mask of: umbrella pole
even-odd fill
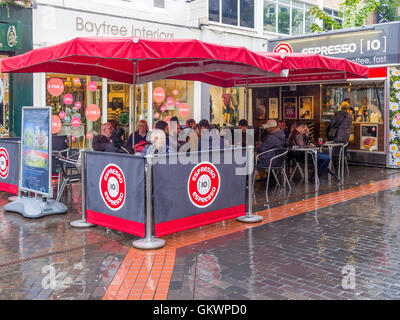
[[[132,149],[134,149],[135,124],[136,114],[136,63],[134,60],[133,65],[133,98],[132,109],[133,107],[132,114],[132,120],[131,118],[132,124]]]
[[[246,75],[246,79],[245,94],[245,118],[248,122],[249,120],[249,103],[248,86],[248,78]]]

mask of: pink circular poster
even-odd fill
[[[70,94],[66,94],[65,96],[64,94],[63,100],[66,105],[68,105],[72,104],[73,100],[73,96]]]
[[[190,108],[188,104],[187,103],[183,103],[179,105],[179,113],[181,117],[185,118],[189,116],[190,112]]]
[[[164,89],[160,87],[156,87],[153,92],[153,97],[155,102],[159,103],[163,101],[165,97],[165,93]]]
[[[92,104],[88,106],[85,111],[86,118],[90,121],[97,121],[99,118],[101,114],[101,112],[99,108],[96,104]]]
[[[75,101],[74,107],[79,110],[80,109],[82,105],[81,102],[77,101],[76,103]]]
[[[53,115],[52,118],[52,134],[55,134],[59,132],[61,128],[62,124],[60,119],[57,115]]]
[[[64,119],[66,117],[66,113],[63,111],[62,110],[59,114],[59,117],[60,119]]]
[[[157,111],[154,115],[155,119],[159,119],[160,115]]]
[[[97,88],[97,83],[95,81],[91,81],[88,83],[88,87],[89,91],[93,91],[92,92],[96,90]]]
[[[88,140],[92,140],[93,136],[93,134],[90,130],[88,133],[87,131],[86,137]]]
[[[78,117],[73,117],[71,120],[71,125],[76,128],[80,126],[81,122],[80,118]]]
[[[62,80],[57,78],[52,78],[48,81],[47,86],[47,90],[51,96],[57,96],[61,95],[64,90],[64,85]]]

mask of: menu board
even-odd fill
[[[360,125],[360,149],[374,151],[378,150],[378,125],[362,125],[364,124]]]
[[[51,182],[51,174],[50,170],[51,166],[51,107],[23,107],[22,112],[21,145],[21,159],[20,182],[20,190],[34,192],[48,197],[52,197]]]

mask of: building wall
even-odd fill
[[[31,106],[33,102],[32,99],[32,74],[9,74],[10,96],[10,112],[9,116],[10,120],[10,136],[20,136],[21,126],[21,111],[23,106]],[[21,22],[21,38],[22,45],[21,49],[7,52],[7,54],[14,55],[23,53],[32,49],[32,10],[18,7],[10,7],[10,17],[8,17],[7,10],[4,6],[0,8],[0,22],[5,23],[12,23],[17,21]]]

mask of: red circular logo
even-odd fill
[[[109,208],[114,211],[119,210],[124,204],[126,196],[126,189],[125,178],[122,170],[117,165],[113,164],[108,164],[105,168],[102,173],[100,178],[99,185],[100,192],[103,200],[107,206]]]
[[[7,178],[9,171],[9,156],[7,150],[3,147],[1,147],[0,150],[0,177],[3,179]]]
[[[57,78],[52,78],[48,81],[47,86],[47,90],[51,96],[57,96],[61,95],[64,90],[64,85],[62,80]]]
[[[278,53],[293,53],[293,50],[290,44],[288,43],[282,42],[275,46],[273,52]]]
[[[212,164],[208,162],[202,162],[194,167],[191,172],[189,176],[188,185],[188,192],[189,198],[193,205],[199,208],[204,208],[212,204],[212,203],[216,198],[218,194],[220,187],[220,176],[218,171],[216,167]]]

